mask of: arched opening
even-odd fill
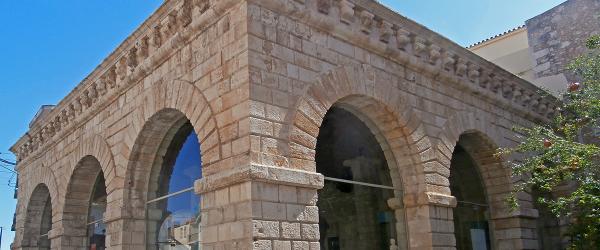
[[[452,155],[449,178],[451,193],[457,200],[457,206],[453,209],[454,231],[457,249],[491,249],[492,245],[490,227],[490,209],[484,184],[481,173],[481,167],[466,148],[472,148],[476,145],[469,145],[469,141],[473,139],[478,140],[475,135],[461,135],[458,143],[455,147]],[[481,148],[478,150],[486,150]]]
[[[63,218],[64,227],[68,229],[71,233],[67,235],[71,240],[62,242],[69,245],[67,246],[82,249],[99,250],[106,249],[105,239],[106,237],[106,226],[104,222],[104,215],[107,205],[107,192],[104,177],[100,163],[95,157],[89,155],[82,158],[76,166],[69,183],[66,196]]]
[[[381,144],[368,126],[348,108],[337,105],[333,105],[327,112],[321,125],[317,139],[316,152],[316,170],[325,176],[325,185],[318,193],[319,220],[320,238],[321,249],[329,250],[346,249],[390,249],[390,244],[393,244],[398,234],[396,220],[395,211],[388,206],[388,200],[395,196],[387,160]]]
[[[50,249],[50,241],[48,237],[48,234],[52,226],[52,205],[49,191],[46,185],[40,183],[33,191],[27,207],[27,211],[25,220],[25,230],[24,230],[22,246],[42,250]]]
[[[106,226],[103,221],[104,213],[106,212],[107,204],[107,195],[104,177],[101,172],[99,173],[94,184],[94,186],[91,197],[88,210],[89,210],[88,219],[88,230],[87,234],[90,248],[88,249],[93,250],[91,249],[101,250],[106,248],[105,240],[106,236]]]
[[[148,129],[147,138],[154,138],[154,144],[145,144],[146,148],[155,147],[150,152],[155,152],[147,182],[146,221],[146,249],[199,249],[200,219],[200,197],[193,193],[194,182],[202,177],[202,172],[200,154],[200,146],[197,135],[188,119],[178,111],[169,110],[161,112],[150,119],[149,124],[144,130]]]

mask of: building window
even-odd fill
[[[107,203],[107,195],[106,191],[105,182],[102,172],[101,171],[96,179],[89,206],[89,210],[87,228],[89,247],[90,250],[101,250],[106,249],[105,243],[106,231],[106,226],[103,221],[103,216],[106,211]]]
[[[394,194],[388,167],[384,154],[378,142],[367,126],[357,117],[349,111],[333,106],[326,115],[317,138],[316,157],[317,171],[325,175],[325,184],[323,189],[319,190],[318,196],[320,240],[321,249],[328,250],[351,249],[390,249],[390,242],[394,242],[396,238],[396,221],[394,212],[387,204],[388,199],[393,198]]]
[[[147,201],[148,235],[147,249],[199,249],[200,199],[193,191],[194,182],[202,177],[200,154],[200,147],[196,134],[189,123],[179,129],[168,146],[166,152],[162,158],[162,165],[158,175],[155,179],[156,184],[149,197],[157,197]]]

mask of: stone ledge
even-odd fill
[[[537,209],[529,208],[524,208],[520,207],[520,208],[514,211],[506,213],[500,214],[496,214],[492,216],[492,219],[503,219],[519,217],[522,218],[534,218],[534,219],[539,217],[539,213]]]
[[[324,176],[319,173],[277,167],[258,165],[250,165],[236,168],[231,170],[225,171],[205,177],[196,181],[194,185],[194,190],[196,194],[201,194],[213,191],[236,184],[249,181],[254,181],[295,186],[316,189],[321,189],[324,184]]]
[[[431,192],[423,192],[423,193],[412,195],[408,195],[404,197],[403,201],[406,208],[410,207],[414,207],[424,205],[431,205],[445,207],[452,207],[450,208],[456,207],[457,201],[454,196],[437,193]]]

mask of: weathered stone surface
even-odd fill
[[[538,95],[536,88],[442,37],[370,0],[323,1],[319,0],[168,0],[74,90],[12,147],[18,158],[19,188],[14,249],[27,249],[35,244],[26,233],[38,229],[40,185],[47,187],[53,212],[50,238],[53,249],[82,248],[86,231],[72,225],[83,216],[80,209],[87,205],[86,194],[69,192],[69,182],[85,188],[92,184],[74,173],[82,169],[77,165],[87,155],[96,159],[106,180],[108,207],[103,220],[108,224],[107,240],[110,249],[145,249],[146,219],[153,212],[145,210],[149,188],[156,184],[151,168],[162,163],[159,146],[173,127],[186,120],[192,123],[202,150],[203,178],[195,182],[195,192],[202,196],[201,241],[204,249],[319,249],[317,190],[323,187],[324,176],[316,172],[315,149],[320,127],[327,111],[334,105],[349,110],[365,123],[377,138],[387,158],[396,197],[388,203],[396,210],[398,247],[414,249],[451,248],[455,246],[452,223],[452,208],[456,203],[448,185],[450,158],[459,137],[464,134],[473,135],[472,152],[480,167],[493,212],[495,246],[534,247],[535,234],[518,229],[535,227],[535,212],[527,195],[522,196],[524,211],[509,215],[499,197],[509,192],[512,184],[509,171],[501,161],[490,156],[496,147],[514,144],[516,137],[510,126],[544,121],[554,112],[552,99]]]
[[[578,81],[577,77],[567,70],[566,68],[570,62],[580,55],[586,53],[586,49],[583,43],[593,34],[598,34],[600,31],[600,23],[598,19],[598,14],[600,11],[600,2],[593,0],[571,0],[563,3],[542,14],[526,21],[529,43],[534,61],[534,71],[537,78],[542,78],[553,77],[559,75],[564,75],[568,82]]]

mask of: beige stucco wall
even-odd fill
[[[528,40],[528,33],[526,27],[521,27],[515,30],[480,43],[470,47],[469,50],[489,61],[520,77],[557,96],[566,89],[567,81],[564,75],[560,75],[538,78],[535,77],[534,66],[534,59],[532,55]]]
[[[469,48],[471,51],[487,60],[496,64],[510,72],[530,82],[534,80],[533,67],[533,62],[530,55],[526,28],[522,27],[505,35],[486,41]]]

